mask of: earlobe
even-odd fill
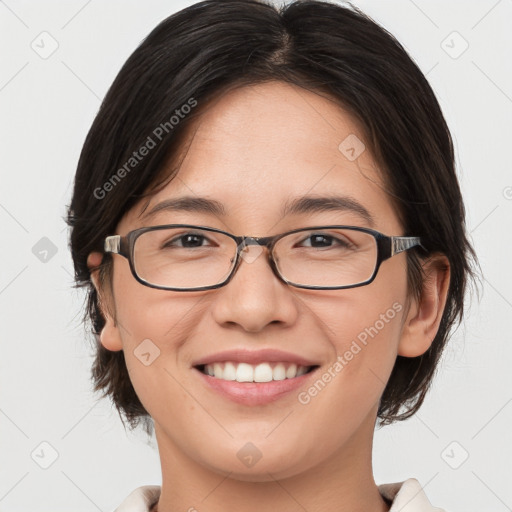
[[[117,325],[115,325],[112,319],[109,315],[106,320],[105,324],[101,331],[100,336],[100,341],[103,346],[107,349],[111,351],[119,351],[123,349],[122,341],[120,335],[119,329]]]
[[[97,252],[93,252],[88,255],[87,264],[90,270],[92,282],[96,290],[100,309],[105,320],[105,324],[102,329],[100,335],[100,342],[105,348],[111,351],[117,351],[122,350],[123,346],[118,325],[109,310],[114,311],[114,305],[110,303],[110,307],[104,307],[108,299],[106,291],[102,289],[99,277],[99,268],[104,254]]]
[[[425,276],[421,295],[418,300],[414,299],[408,311],[404,324],[397,354],[406,357],[418,357],[427,351],[437,334],[447,300],[450,278],[450,267],[449,262],[445,255],[435,254],[423,265]]]

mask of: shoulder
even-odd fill
[[[402,482],[383,484],[378,486],[379,491],[383,497],[392,500],[392,505],[389,512],[448,512],[443,509],[435,507],[431,504],[418,480],[413,477]]]
[[[113,512],[149,512],[154,504],[158,501],[161,490],[161,486],[147,485],[136,488]]]

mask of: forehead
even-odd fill
[[[235,215],[249,222],[254,229],[260,229],[262,223],[269,223],[283,212],[284,206],[294,198],[306,195],[322,196],[335,194],[346,196],[364,204],[374,217],[380,219],[382,229],[387,229],[398,223],[385,188],[385,183],[364,141],[364,136],[356,121],[333,100],[284,82],[268,82],[232,90],[211,102],[189,128],[190,140],[185,143],[186,152],[176,177],[171,180],[166,187],[150,198],[149,204],[139,205],[138,213],[147,212],[163,200],[184,196],[208,197],[221,203],[226,216]]]

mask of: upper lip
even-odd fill
[[[294,363],[299,366],[315,366],[320,364],[314,361],[309,360],[299,355],[275,349],[248,350],[246,349],[232,349],[205,356],[192,363],[192,366],[200,366],[217,362],[223,362],[230,361],[242,363],[256,364],[266,362],[285,362]]]

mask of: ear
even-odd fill
[[[100,310],[105,320],[105,324],[100,333],[100,342],[105,348],[111,351],[121,351],[123,347],[118,324],[117,323],[110,312],[114,310],[113,298],[102,288],[99,277],[99,266],[101,265],[103,254],[99,252],[91,252],[87,259],[87,265],[90,270],[92,282],[97,292]]]
[[[447,300],[450,278],[450,265],[446,256],[438,252],[423,263],[425,276],[420,299],[413,298],[403,326],[401,339],[398,348],[398,355],[406,357],[418,357],[427,351],[437,334]]]

